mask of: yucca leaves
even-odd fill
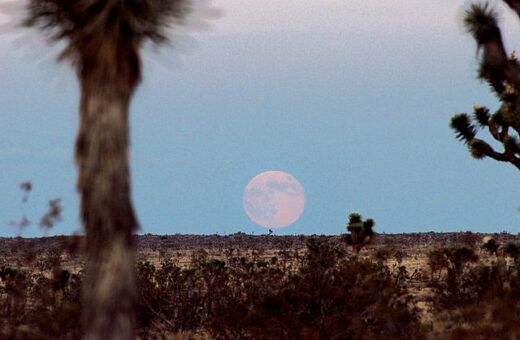
[[[497,22],[497,15],[494,10],[490,7],[488,3],[482,4],[472,4],[465,13],[464,24],[468,32],[472,34],[476,41],[481,44],[500,37],[500,31]]]
[[[360,214],[356,213],[351,213],[349,216],[349,225],[355,224],[356,223],[360,223],[362,218]]]
[[[60,39],[64,38],[75,39],[79,36],[85,37],[89,35],[102,37],[108,31],[112,29],[112,25],[120,25],[120,32],[128,38],[132,39],[139,43],[146,39],[156,42],[162,42],[168,39],[165,32],[173,20],[180,20],[188,13],[190,6],[190,0],[129,0],[125,1],[113,0],[30,0],[28,7],[28,16],[25,22],[26,26],[36,26],[49,31],[54,39]]]
[[[159,44],[168,41],[166,31],[173,23],[181,21],[189,10],[191,1],[187,0],[87,0],[29,0],[26,17],[24,24],[29,27],[35,27],[46,33],[51,41],[63,40],[67,43],[58,60],[68,59],[76,69],[80,79],[99,84],[111,84],[112,88],[127,95],[132,93],[141,80],[141,68],[140,49],[147,40]]]
[[[475,105],[474,108],[474,117],[478,124],[482,127],[488,126],[490,117],[489,109],[486,108],[479,105]]]
[[[452,117],[450,124],[451,128],[455,130],[456,136],[457,138],[466,143],[470,141],[475,137],[476,133],[475,128],[471,123],[470,117],[467,114],[463,113],[462,114],[458,114]]]
[[[487,156],[490,152],[491,151],[491,147],[484,140],[474,138],[469,144],[469,147],[471,155],[476,159],[482,159]]]

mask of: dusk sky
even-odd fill
[[[410,0],[379,1],[373,0],[218,0],[211,3],[223,13],[205,29],[186,28],[172,36],[174,48],[144,50],[144,80],[133,99],[131,111],[131,159],[133,200],[143,233],[162,234],[267,233],[267,229],[255,224],[245,213],[242,202],[245,187],[252,178],[265,171],[283,171],[295,176],[306,192],[305,212],[293,225],[275,230],[275,234],[343,234],[349,213],[357,212],[376,221],[375,231],[389,233],[437,231],[520,232],[520,173],[511,164],[473,159],[448,126],[453,114],[471,111],[474,104],[486,105],[494,112],[499,104],[486,85],[476,80],[476,45],[461,23],[467,1],[439,0],[424,1]],[[20,234],[27,237],[72,233],[81,230],[73,150],[77,127],[78,86],[73,71],[65,64],[55,64],[58,47],[50,47],[32,30],[15,37],[10,31],[0,37],[0,236],[16,236],[20,233],[9,221],[19,221],[24,214],[34,223]],[[500,2],[492,2],[498,10],[507,51],[520,47],[520,21]],[[64,217],[50,232],[38,229],[38,220],[46,212],[48,200],[61,197]],[[19,183],[31,180],[33,189],[25,206]]]

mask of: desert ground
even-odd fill
[[[300,235],[290,236],[233,234],[229,235],[136,235],[138,284],[142,292],[145,324],[139,338],[214,339],[253,338],[248,331],[233,333],[206,327],[207,319],[187,322],[165,317],[175,303],[182,300],[187,308],[195,308],[195,302],[187,297],[194,294],[187,278],[191,274],[191,285],[198,287],[198,294],[212,301],[212,290],[220,291],[221,287],[232,287],[227,293],[242,289],[250,284],[258,286],[252,290],[239,292],[245,295],[275,286],[280,282],[304,275],[304,268],[318,268],[322,257],[331,256],[335,259],[320,275],[344,263],[372,263],[379,269],[374,273],[383,273],[402,289],[398,299],[408,299],[403,305],[417,318],[416,331],[396,336],[400,338],[453,338],[458,334],[483,339],[492,339],[496,331],[510,326],[506,322],[495,329],[489,325],[488,317],[484,316],[477,320],[470,320],[475,311],[468,308],[488,300],[465,297],[483,289],[468,286],[467,280],[479,281],[479,268],[495,268],[500,256],[482,248],[481,243],[485,236],[491,236],[503,247],[518,237],[504,232],[490,235],[468,232],[440,233],[429,232],[405,234],[376,234],[372,242],[363,247],[356,258],[352,249],[344,241],[344,235]],[[42,282],[54,282],[54,289],[48,288],[44,301],[58,306],[46,308],[50,316],[65,307],[68,298],[79,300],[72,284],[60,282],[65,274],[75,279],[80,278],[85,265],[81,252],[81,236],[60,236],[55,237],[27,239],[23,238],[0,238],[0,296],[14,308],[31,310],[37,304],[32,296]],[[31,285],[20,289],[26,294],[22,304],[17,305],[9,294],[13,272],[23,273],[25,282],[32,280]],[[442,253],[439,268],[434,268],[433,253],[445,249],[471,249],[472,260],[450,258],[449,252]],[[4,334],[9,334],[8,338],[16,338],[27,331],[31,338],[43,338],[24,329],[24,317],[11,321],[5,309],[0,325],[16,322],[21,324]],[[184,297],[164,295],[163,277],[166,272],[171,286],[177,284],[182,276],[182,285],[168,288],[178,292],[188,289]],[[309,240],[315,239],[327,245],[324,249],[313,253]],[[509,272],[513,273],[517,259],[511,256],[503,256]],[[307,335],[308,339],[329,339],[330,335],[320,335]],[[455,285],[463,288],[450,287],[450,274],[458,281]],[[445,304],[459,294],[461,303]],[[293,339],[299,336],[287,334],[279,338]],[[336,251],[337,255],[326,255],[327,249]],[[235,301],[223,301],[224,309]],[[218,277],[223,273],[228,273],[217,281],[211,277]],[[203,306],[212,305],[216,302],[204,302]],[[379,338],[390,338],[383,332]],[[519,331],[513,328],[509,333],[514,334]],[[178,281],[171,279],[172,275],[177,277]],[[66,338],[74,338],[71,332]],[[510,278],[507,282],[517,282]]]

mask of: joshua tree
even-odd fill
[[[457,137],[467,145],[473,157],[480,159],[487,157],[503,162],[509,162],[520,170],[520,143],[518,138],[520,131],[520,65],[513,51],[508,57],[502,41],[500,28],[498,26],[496,13],[487,4],[472,4],[466,12],[464,22],[468,32],[472,34],[477,43],[478,51],[482,51],[478,75],[480,79],[487,81],[491,89],[497,96],[501,102],[501,106],[494,114],[490,114],[489,109],[476,104],[473,109],[473,118],[464,113],[455,115],[451,121],[451,127],[455,130]],[[478,128],[487,128],[492,137],[502,145],[503,151],[497,151],[488,143],[481,139],[476,138]],[[504,0],[504,2],[520,16],[520,0]]]
[[[140,49],[146,41],[162,43],[167,41],[165,31],[173,21],[182,19],[189,9],[189,0],[28,0],[26,26],[39,28],[49,34],[52,40],[64,40],[66,45],[58,60],[69,60],[75,69],[81,90],[79,131],[76,142],[75,157],[79,170],[77,187],[81,197],[81,214],[86,234],[87,274],[84,285],[84,308],[83,315],[84,339],[134,339],[134,314],[135,296],[134,263],[135,248],[132,234],[139,227],[131,201],[129,164],[128,159],[129,135],[128,116],[131,98],[141,79]]]
[[[363,222],[361,214],[355,213],[351,213],[349,216],[349,222],[346,228],[350,233],[350,234],[345,235],[344,240],[347,244],[352,246],[356,257],[358,256],[359,252],[363,247],[371,242],[373,238],[373,228],[375,224],[374,220],[370,218]]]

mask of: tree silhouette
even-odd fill
[[[87,274],[83,291],[84,308],[83,315],[84,339],[131,339],[135,337],[134,323],[135,293],[134,257],[135,249],[132,233],[139,227],[131,201],[130,174],[128,160],[129,138],[129,110],[131,98],[141,79],[140,49],[147,40],[159,44],[167,42],[166,29],[183,18],[190,8],[189,0],[28,0],[27,15],[24,24],[29,27],[36,27],[48,34],[53,41],[63,40],[67,43],[58,60],[69,60],[75,69],[81,90],[79,109],[80,117],[79,132],[76,140],[75,157],[79,170],[77,185],[81,198],[81,212],[86,234]]]
[[[345,235],[344,240],[347,244],[352,246],[356,257],[358,256],[359,252],[363,247],[371,242],[373,238],[373,228],[375,224],[374,220],[369,218],[365,221],[362,221],[362,216],[357,213],[351,213],[349,216],[349,222],[346,228],[350,233],[350,234]]]
[[[472,34],[477,43],[477,52],[481,52],[480,66],[478,73],[479,78],[486,81],[501,103],[500,107],[495,113],[491,114],[489,109],[478,105],[474,105],[472,117],[464,113],[455,115],[451,120],[451,126],[455,131],[457,137],[467,145],[472,156],[478,159],[489,157],[498,161],[511,163],[520,170],[520,144],[519,140],[520,126],[520,97],[518,92],[520,88],[520,65],[513,51],[508,57],[506,52],[498,25],[496,12],[487,4],[471,4],[465,14],[464,23],[468,32]],[[477,132],[481,128],[487,128],[492,137],[502,145],[503,151],[497,151],[486,141],[476,138]],[[520,16],[520,0],[504,0],[516,13]]]

